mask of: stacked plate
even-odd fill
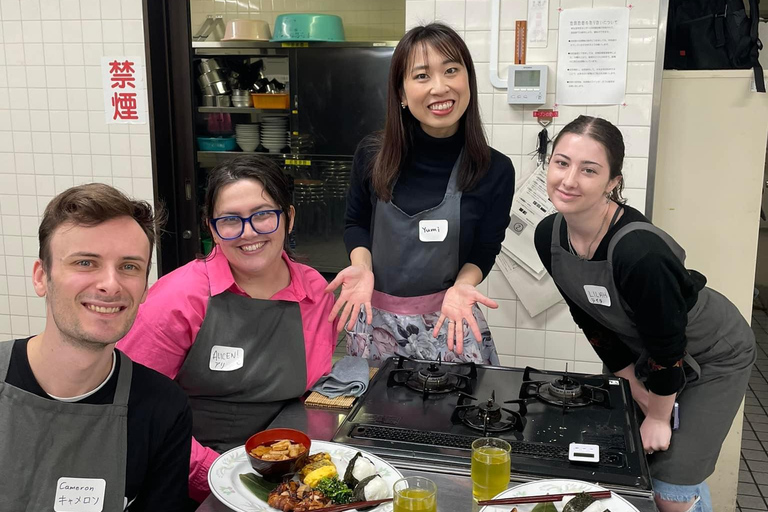
[[[325,161],[314,163],[319,175],[323,178],[324,184],[325,197],[328,199],[343,199],[345,198],[350,179],[351,163],[343,161]]]
[[[254,152],[259,145],[260,141],[260,127],[258,123],[253,124],[237,124],[235,127],[236,137],[236,141],[239,147],[245,152]]]
[[[284,116],[263,116],[262,120],[261,139],[261,145],[272,153],[280,153],[285,147],[289,145],[288,128],[288,118]]]
[[[290,137],[290,143],[291,153],[295,155],[306,154],[310,154],[314,152],[314,140],[312,136],[308,134],[292,134]]]

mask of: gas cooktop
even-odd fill
[[[651,489],[649,471],[640,440],[639,427],[628,384],[624,380],[601,375],[587,375],[541,371],[529,367],[524,369],[416,360],[395,356],[386,361],[371,381],[368,389],[335,434],[333,441],[359,447],[393,460],[404,461],[411,465],[467,471],[471,463],[471,444],[474,439],[485,436],[506,439],[512,445],[511,462],[512,474],[535,478],[572,478],[643,491]],[[570,443],[599,445],[599,461],[589,462],[569,460]]]

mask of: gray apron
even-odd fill
[[[287,401],[301,396],[305,392],[307,371],[302,319],[298,302],[255,299],[226,291],[210,298],[202,326],[176,378],[177,382],[188,395],[193,415],[193,435],[201,444],[221,453],[233,447],[241,445],[252,435],[264,429],[280,411]],[[223,371],[216,368],[214,353],[232,353],[242,348],[242,367]]]
[[[695,485],[701,483],[713,472],[722,444],[744,397],[752,365],[756,357],[753,332],[736,307],[718,292],[706,287],[699,292],[695,306],[689,311],[686,332],[687,345],[683,363],[687,383],[678,395],[680,426],[673,434],[669,450],[655,453],[648,458],[653,478],[676,485]],[[635,370],[639,380],[645,380],[648,374],[648,353],[633,318],[633,312],[620,295],[613,277],[612,254],[618,242],[627,234],[636,230],[650,231],[663,239],[681,263],[685,263],[685,252],[667,233],[649,223],[633,222],[621,227],[609,242],[606,261],[583,260],[562,248],[560,236],[562,215],[558,213],[554,223],[551,246],[553,278],[569,299],[607,329],[613,332],[637,357]]]
[[[78,493],[71,503],[66,496],[59,496],[65,502],[56,504],[60,510],[66,510],[66,506],[76,502],[78,497],[98,510],[108,512],[124,510],[126,502],[125,493],[127,446],[127,413],[133,365],[128,357],[119,352],[121,363],[113,404],[102,405],[62,402],[44,398],[5,383],[14,341],[0,343],[0,460],[4,466],[0,483],[0,510],[19,512],[53,511],[61,479],[103,479],[106,483],[104,496],[89,492]]]
[[[485,318],[477,305],[473,305],[473,314],[481,331],[483,340],[478,344],[465,322],[464,350],[461,355],[447,349],[447,322],[442,328],[437,338],[432,337],[432,330],[440,315],[440,307],[445,291],[453,285],[459,272],[460,218],[462,192],[458,188],[459,164],[463,154],[463,150],[452,168],[443,201],[436,206],[412,215],[406,214],[392,202],[377,201],[373,223],[372,262],[375,279],[375,290],[372,300],[373,316],[371,326],[367,325],[363,310],[360,314],[353,332],[348,332],[347,345],[349,354],[374,359],[384,359],[394,354],[420,359],[435,359],[439,354],[443,361],[454,361],[499,364],[498,356]],[[423,241],[424,231],[439,228],[448,230],[443,241]]]

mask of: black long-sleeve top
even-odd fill
[[[127,424],[127,452],[125,496],[130,504],[127,510],[131,512],[184,512],[188,504],[188,482],[192,427],[192,415],[186,394],[171,380],[155,371],[134,362],[128,403]],[[27,355],[28,338],[15,340],[6,379],[7,383],[43,398],[53,400],[40,386],[31,369]],[[104,405],[113,403],[122,358],[117,357],[113,374],[103,387],[78,403]]]
[[[515,173],[511,160],[491,147],[491,162],[488,171],[473,189],[463,191],[460,209],[460,226],[459,269],[468,262],[480,267],[484,277],[489,273],[501,248],[506,228],[510,221],[510,210],[514,191]],[[452,136],[445,138],[433,138],[418,127],[414,130],[414,140],[393,190],[393,201],[401,210],[410,215],[436,206],[442,201],[446,191],[452,168],[463,147],[464,133],[463,128]],[[371,249],[374,213],[377,199],[371,180],[371,169],[374,156],[371,141],[367,138],[360,143],[354,157],[350,188],[347,197],[344,239],[348,253],[359,246]]]
[[[685,333],[689,312],[696,303],[699,291],[706,285],[706,278],[698,272],[687,270],[663,240],[654,233],[644,230],[636,230],[625,235],[615,246],[613,256],[613,277],[621,297],[631,309],[633,318],[650,357],[650,371],[646,384],[649,390],[659,395],[669,395],[679,391],[684,381],[684,372],[681,361],[685,353],[687,341]],[[560,289],[577,324],[582,330],[600,358],[612,372],[618,371],[635,362],[636,357],[617,335],[603,326],[567,297]],[[624,214],[606,234],[597,248],[591,261],[605,261],[610,240],[622,227],[632,222],[650,222],[641,212],[624,205]],[[551,251],[552,232],[555,215],[550,215],[538,225],[535,235],[535,245],[540,258],[548,272],[552,274]],[[563,218],[560,235],[561,245],[567,252],[567,224]],[[553,276],[556,285],[559,276]]]

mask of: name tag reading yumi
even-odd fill
[[[609,307],[611,306],[611,299],[609,295],[608,291],[605,287],[601,286],[591,285],[584,285],[584,289],[587,297],[590,303],[593,304]]]
[[[53,510],[56,512],[101,512],[103,508],[106,485],[105,479],[83,478],[75,478],[63,477],[58,480],[56,490]]]
[[[446,239],[448,232],[448,220],[423,220],[419,222],[419,239],[423,242],[441,242]]]
[[[244,363],[244,349],[239,347],[213,346],[211,352],[209,364],[209,369],[213,371],[233,371],[242,368]]]

